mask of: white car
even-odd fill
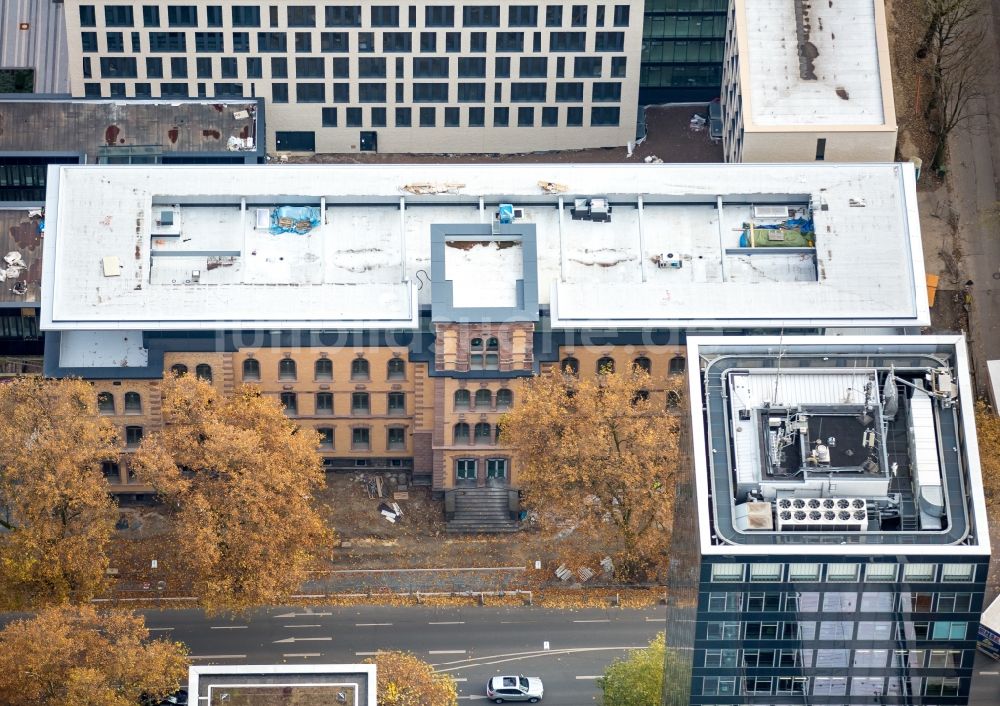
[[[486,696],[495,703],[514,702],[523,702],[536,703],[542,700],[544,691],[542,680],[535,677],[526,677],[522,675],[512,676],[494,676],[486,685]]]

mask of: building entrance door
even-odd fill
[[[456,483],[464,485],[475,484],[477,473],[477,459],[458,459],[456,462]]]
[[[377,152],[377,132],[373,131],[362,131],[360,134],[360,150],[364,152]]]

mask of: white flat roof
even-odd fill
[[[520,222],[534,224],[537,241],[537,272],[527,272],[518,248],[478,247],[474,251],[450,253],[447,269],[457,295],[470,306],[507,306],[511,282],[536,274],[541,306],[550,308],[552,327],[839,326],[909,326],[929,324],[912,165],[891,164],[699,165],[610,165],[52,166],[50,171],[44,246],[42,327],[46,330],[183,330],[233,328],[416,328],[419,305],[430,306],[431,225],[490,223],[499,203],[513,203],[522,213]],[[257,209],[303,204],[317,208],[321,223],[307,234],[274,234],[256,228]],[[805,232],[775,230],[753,249],[740,246],[747,225],[776,225],[787,219],[771,215],[776,210],[812,221]],[[574,197],[609,196],[613,208],[610,223],[573,219]],[[163,210],[176,210],[175,225],[154,228],[179,235],[152,235],[153,225]],[[538,181],[562,184],[562,194],[546,193]],[[444,193],[414,195],[415,183]],[[771,247],[793,237],[802,248]]]
[[[883,0],[843,0],[812,2],[801,0],[747,0],[742,3],[743,15],[740,30],[746,37],[746,57],[742,58],[749,70],[749,91],[752,122],[760,126],[797,125],[881,125],[885,123],[881,75],[889,66],[880,66],[875,3]]]

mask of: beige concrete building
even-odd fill
[[[75,97],[151,98],[192,97],[262,97],[267,111],[267,151],[344,152],[501,153],[624,145],[635,136],[644,4],[638,1],[513,4],[466,0],[458,5],[419,0],[411,4],[375,3],[224,3],[196,0],[184,5],[162,1],[139,4],[66,1],[71,91]]]
[[[885,12],[882,0],[838,0],[828,3],[803,0],[730,0],[721,100],[725,159],[730,162],[787,162],[820,161],[884,162],[894,160],[897,127],[893,101]]]

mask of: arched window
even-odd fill
[[[453,444],[468,444],[470,439],[470,428],[468,424],[463,422],[461,422],[454,425],[453,432]]]
[[[294,381],[297,377],[297,366],[295,360],[291,358],[284,358],[279,361],[279,374],[278,379],[282,381]]]
[[[126,448],[133,449],[139,446],[143,437],[143,427],[139,426],[125,426]]]
[[[405,361],[401,358],[391,358],[387,364],[387,378],[390,380],[400,380],[405,379]]]
[[[491,444],[493,439],[492,434],[492,429],[490,424],[486,422],[480,422],[475,425],[475,444]]]
[[[669,366],[669,374],[684,374],[686,367],[686,360],[682,355],[678,355],[671,359]]]
[[[179,364],[174,364],[171,368],[171,373],[175,376],[180,376],[188,373],[188,369],[186,365],[177,363]]]
[[[314,378],[318,381],[328,381],[333,380],[333,368],[332,361],[328,358],[318,358],[314,364]]]
[[[258,381],[261,379],[260,370],[260,365],[259,361],[253,358],[248,358],[243,361],[242,368],[242,377],[244,381]]]
[[[598,374],[613,374],[615,371],[615,362],[613,358],[605,356],[598,359],[596,366],[596,370]]]
[[[97,399],[98,410],[101,415],[115,415],[115,402],[114,395],[109,392],[98,392]]]
[[[512,406],[513,398],[512,390],[505,388],[501,388],[496,395],[496,408],[499,410],[508,409]]]
[[[561,369],[564,374],[579,376],[579,361],[574,357],[570,356],[565,358],[561,362]]]
[[[652,368],[651,361],[648,357],[640,356],[633,361],[633,368],[636,370],[640,370],[648,374],[652,374]]]
[[[210,365],[206,364],[197,364],[195,371],[196,377],[207,382],[212,382],[212,369]]]
[[[368,361],[363,358],[355,358],[351,364],[351,380],[368,380],[370,376],[370,366]]]
[[[124,395],[124,413],[134,415],[142,414],[142,407],[140,394],[136,392],[126,392]]]
[[[457,389],[454,394],[454,405],[455,409],[469,409],[471,396],[470,391],[466,389]]]
[[[475,404],[476,408],[490,408],[492,404],[492,394],[490,390],[485,388],[476,390],[475,395]]]

